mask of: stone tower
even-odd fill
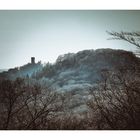
[[[35,64],[35,57],[31,57],[31,64]]]

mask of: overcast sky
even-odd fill
[[[126,42],[114,40],[110,41],[106,39],[110,37],[106,32],[106,30],[111,31],[139,31],[140,25],[140,11],[0,11],[0,68],[10,68],[23,65],[29,62],[32,56],[36,57],[36,61],[48,62],[54,62],[60,54],[64,54],[70,52],[76,52],[87,49],[107,48],[122,49],[128,50],[132,51],[136,46],[131,45]]]

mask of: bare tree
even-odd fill
[[[39,84],[35,84],[27,85],[23,79],[18,79],[14,81],[6,80],[4,80],[0,82],[0,129],[28,129],[26,130],[35,129],[49,129],[49,125],[48,125],[50,120],[53,121],[57,112],[62,110],[63,101],[62,103],[61,101],[61,97],[57,94],[45,88],[40,86]]]
[[[13,82],[9,80],[4,80],[0,82],[0,100],[1,104],[0,105],[1,111],[0,115],[1,119],[1,121],[0,125],[1,129],[9,129],[10,124],[11,125],[13,117],[17,112],[18,114],[18,111],[23,110],[21,109],[25,106],[20,102],[19,103],[19,99],[22,95],[23,97],[24,89],[24,84],[23,80],[18,78],[17,80]],[[12,125],[11,127],[13,127]]]
[[[113,37],[109,38],[109,40],[113,40],[111,39],[116,40],[122,40],[134,45],[135,46],[139,49],[135,52],[133,53],[136,54],[138,56],[140,56],[140,32],[139,31],[133,32],[126,32],[122,31],[120,32],[116,32],[112,31],[112,32],[107,31],[107,33],[111,36]],[[138,65],[136,68],[138,69],[135,69],[135,73],[136,72],[136,70],[140,77],[140,62],[139,60]]]
[[[116,32],[112,31],[112,32],[107,31],[108,34],[112,36],[112,37],[108,39],[122,40],[126,41],[136,46],[140,49],[140,32],[126,32],[122,31],[120,32]]]
[[[94,114],[97,113],[97,114],[96,118],[92,121],[96,121],[96,125],[98,126],[98,129],[140,129],[140,101],[140,81],[134,73],[129,73],[125,71],[125,73],[122,73],[122,71],[119,71],[111,73],[111,71],[107,76],[106,72],[102,73],[103,77],[102,81],[98,86],[98,87],[91,89],[91,93],[90,93],[93,97],[88,104],[89,107],[93,110]]]
[[[125,31],[117,32],[113,31],[111,32],[107,31],[108,34],[112,36],[112,37],[107,40],[122,40],[127,42],[131,44],[136,46],[138,49],[139,50],[136,50],[135,54],[139,56],[140,56],[140,50],[139,52],[140,48],[140,32],[139,31],[133,32],[123,32]]]
[[[93,120],[94,122],[95,120],[97,127],[98,125],[98,129],[140,129],[140,98],[140,71],[139,62],[138,65],[130,67],[118,67],[116,70],[108,72],[103,70],[101,74],[102,78],[102,79],[98,86],[99,87],[93,88],[91,90],[91,94],[93,97],[88,104],[89,107],[93,109],[94,115],[96,111],[99,117]],[[110,39],[123,40],[128,42],[134,45],[139,49],[140,49],[140,32],[123,32],[123,31],[119,33],[117,32],[106,32],[113,37],[109,38]]]

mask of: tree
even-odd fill
[[[134,53],[139,56],[140,56],[140,50],[139,52],[140,48],[140,32],[136,31],[138,32],[126,32],[122,31],[120,32],[116,32],[112,31],[112,32],[107,31],[108,34],[112,36],[112,37],[107,40],[122,40],[127,42],[131,44],[136,46],[139,50]]]
[[[107,74],[106,73],[102,73],[102,78],[101,83],[99,83],[98,87],[94,88],[91,89],[90,93],[93,97],[88,103],[87,105],[93,110],[93,114],[94,118],[93,121],[96,126],[97,126],[97,129],[125,129],[129,129],[133,130],[136,129],[140,130],[140,94],[140,81],[137,77],[137,73],[131,73],[131,71],[125,71],[119,70],[115,72],[114,71]]]
[[[138,56],[140,56],[140,32],[139,31],[133,32],[123,32],[125,31],[118,32],[111,31],[113,32],[111,32],[107,31],[107,33],[113,37],[109,38],[109,40],[113,40],[111,39],[116,40],[122,40],[134,45],[138,48],[138,50],[135,54]],[[138,64],[137,70],[136,70],[140,77],[140,60],[139,62],[139,66]]]
[[[26,84],[24,80],[24,79],[19,78],[14,81],[8,80],[4,80],[0,81],[0,129],[9,130],[15,130],[23,129],[21,130],[44,129],[49,129],[50,126],[49,123],[54,120],[54,117],[57,112],[62,110],[62,106],[63,102],[61,104],[61,98],[55,93],[49,90],[37,83]]]
[[[126,32],[122,31],[120,32],[116,32],[112,31],[112,32],[107,31],[108,34],[112,36],[112,37],[108,39],[122,40],[126,41],[136,46],[140,49],[140,32]]]
[[[98,130],[99,129],[134,129],[140,129],[140,87],[140,69],[139,64],[134,67],[121,67],[123,68],[118,67],[118,68],[112,71],[102,71],[101,75],[102,79],[96,88],[94,87],[91,89],[90,94],[94,97],[86,104],[92,109],[93,113],[93,118],[95,118],[92,123],[96,125]],[[106,32],[113,37],[109,39],[123,40],[128,42],[134,45],[140,50],[140,32]]]
[[[14,115],[16,114],[24,107],[20,100],[19,100],[21,96],[23,96],[24,91],[24,87],[25,87],[23,79],[17,78],[14,82],[9,80],[4,80],[0,82],[0,112],[1,110],[0,115],[1,113],[0,117],[1,121],[0,124],[0,128],[3,129],[9,129],[9,127],[13,128],[14,124],[12,124],[13,118],[14,120]]]

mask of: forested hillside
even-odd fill
[[[86,50],[75,53],[70,53],[59,56],[54,64],[48,63],[43,66],[40,62],[35,64],[29,64],[16,68],[8,70],[8,72],[4,72],[0,74],[0,129],[140,129],[140,107],[140,58],[136,57],[132,52],[122,50],[104,49],[99,49],[95,50]]]

